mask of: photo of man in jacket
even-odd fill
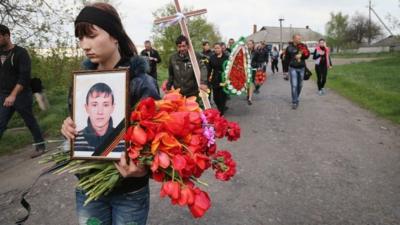
[[[75,155],[80,156],[91,156],[86,154],[82,155],[78,154],[77,151],[94,152],[100,145],[104,143],[115,130],[112,117],[115,107],[114,96],[111,88],[107,84],[103,83],[95,83],[89,90],[86,97],[85,110],[88,116],[87,125],[84,129],[79,131],[75,139],[74,146],[74,151]],[[114,152],[123,152],[125,149],[125,145],[123,140],[121,140],[113,151]]]

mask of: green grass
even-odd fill
[[[335,58],[370,58],[387,57],[391,57],[391,56],[396,53],[388,52],[384,52],[380,53],[332,53],[331,56]]]
[[[159,66],[157,71],[158,72],[157,76],[158,75],[157,79],[159,86],[160,88],[161,86],[165,79],[166,81],[168,78],[168,70],[167,68],[163,66]]]
[[[400,123],[400,54],[396,53],[397,54],[391,53],[388,57],[370,62],[366,62],[346,65],[335,66],[328,75],[328,80],[327,85],[342,95],[357,103],[361,106],[374,112],[380,116],[388,119],[396,123]]]

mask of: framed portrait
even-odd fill
[[[76,125],[77,134],[74,140],[71,141],[71,158],[76,159],[115,160],[119,160],[122,152],[126,151],[126,144],[124,140],[124,136],[128,123],[127,117],[129,108],[128,90],[129,80],[127,69],[117,69],[119,70],[95,71],[78,71],[73,73],[72,108],[72,118]]]

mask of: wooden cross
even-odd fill
[[[208,94],[204,91],[200,89],[201,81],[201,74],[199,65],[197,60],[196,57],[195,51],[194,51],[186,21],[183,17],[179,22],[182,34],[188,39],[188,51],[195,75],[197,84],[199,88],[199,96],[201,97],[204,107],[207,109],[211,108],[210,102],[209,101]],[[200,9],[202,10],[197,10],[189,12],[183,13],[184,17],[189,18],[187,17],[197,16],[203,14],[204,14],[208,11],[205,9]],[[162,18],[157,19],[153,22],[156,24],[166,23],[174,20],[177,18],[177,14],[173,16],[169,16]],[[177,13],[182,13],[179,3],[179,0],[174,0]]]

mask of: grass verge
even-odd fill
[[[400,53],[392,53],[384,58],[373,61],[353,64],[336,66],[329,72],[327,86],[335,90],[340,94],[355,102],[361,106],[374,112],[380,116],[388,119],[396,123],[400,123]]]

